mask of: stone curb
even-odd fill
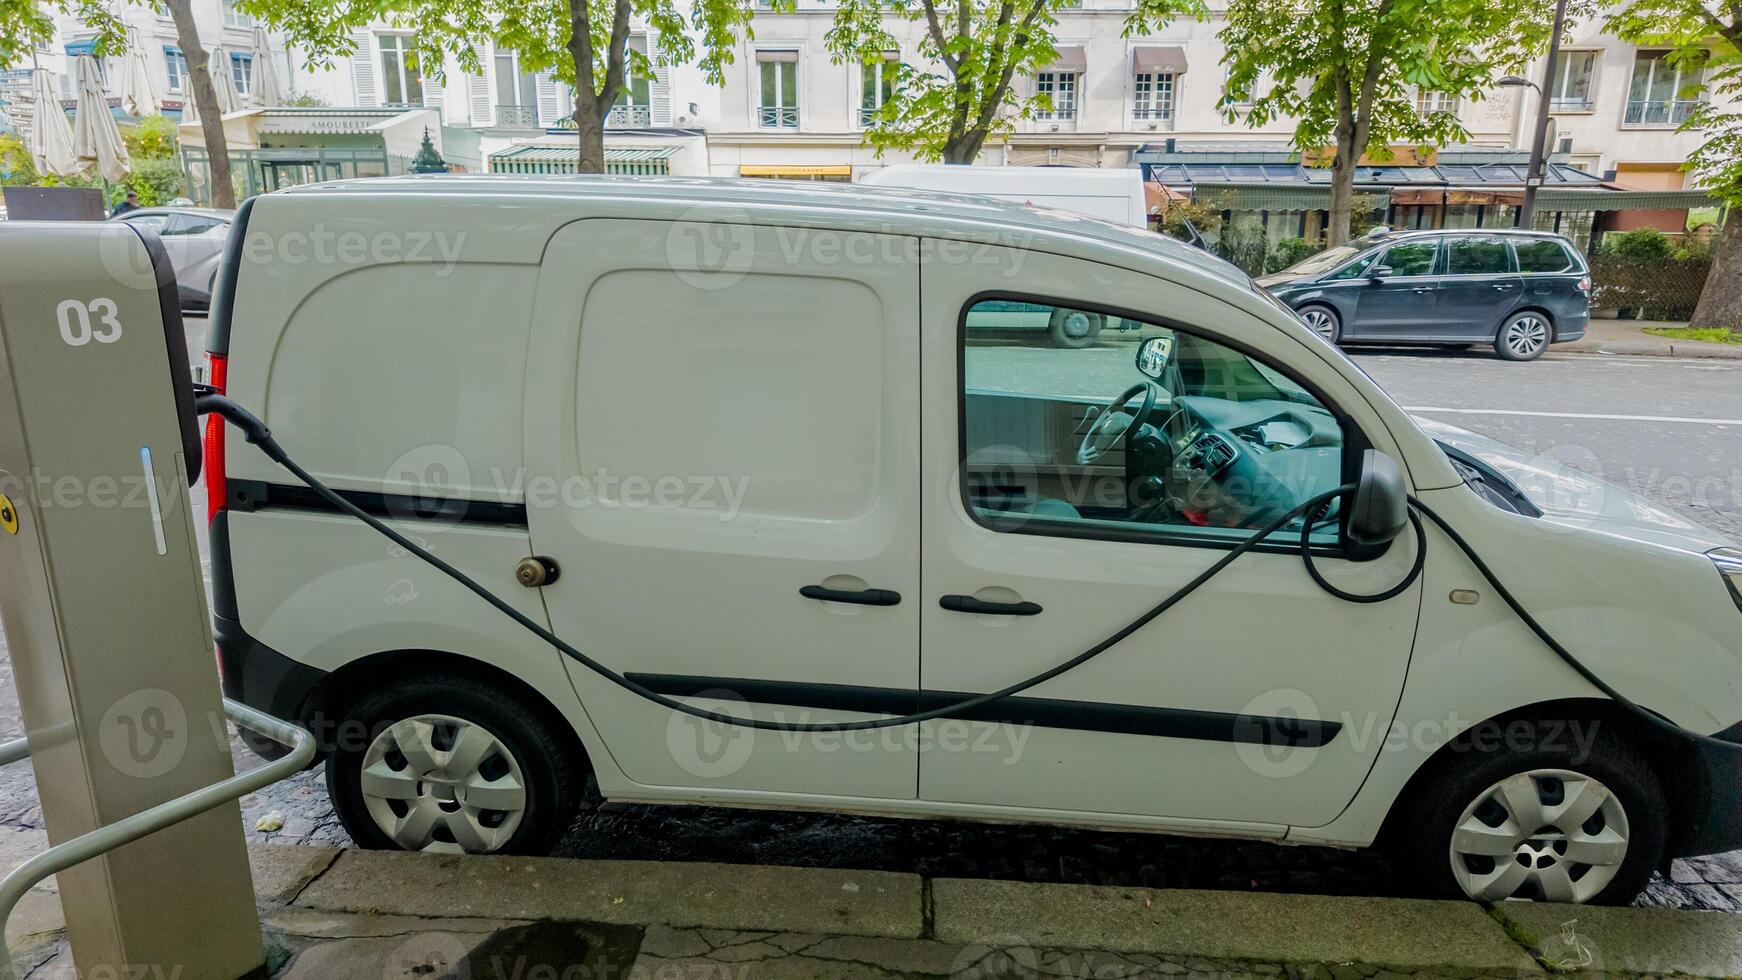
[[[1041,884],[1000,881],[941,879],[932,883],[936,938],[945,942],[1010,947],[1101,949],[1150,954],[1291,963],[1365,964],[1403,970],[1461,974],[1525,975],[1541,973],[1537,964],[1482,907],[1467,902]]]
[[[1586,974],[1647,974],[1663,976],[1712,977],[1742,977],[1742,920],[1732,913],[1646,908],[1620,908],[1548,904],[1504,903],[1495,907],[1494,914],[1520,942],[1529,943],[1541,962],[1558,971]]]
[[[1550,347],[1551,354],[1564,352],[1602,354],[1617,356],[1653,356],[1681,358],[1742,360],[1742,346],[1729,346],[1690,341],[1671,341],[1666,338],[1660,340],[1575,342]]]

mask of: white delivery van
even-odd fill
[[[601,675],[314,492],[215,421],[208,442],[215,617],[226,693],[316,730],[336,811],[362,846],[479,852],[545,850],[569,824],[590,773],[606,798],[1040,822],[1388,849],[1409,880],[1438,895],[1627,902],[1667,858],[1742,845],[1735,742],[1742,741],[1742,557],[1721,539],[1613,486],[1519,462],[1504,446],[1413,420],[1352,364],[1228,264],[1176,242],[1095,221],[941,195],[684,180],[417,177],[313,185],[254,198],[240,213],[209,339],[214,382],[260,416],[299,464],[537,625],[675,710]],[[1123,318],[1136,326],[1076,350],[976,328],[975,311],[1006,301]],[[761,725],[868,724],[930,710],[932,720],[879,730],[769,731],[692,717],[699,709]],[[1508,595],[1591,673],[1583,675],[1530,631]],[[965,699],[1043,676],[1012,697]],[[1431,519],[1407,529],[1404,493]],[[1491,569],[1483,575],[1447,528]]]
[[[1067,211],[1137,228],[1147,228],[1146,200],[1140,170],[1066,167],[1005,167],[928,164],[895,164],[870,171],[860,182],[867,185],[982,196],[1022,206]]]

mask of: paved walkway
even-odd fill
[[[679,980],[882,980],[900,977],[998,978],[1289,977],[1341,980],[1372,976],[1529,977],[1558,971],[1718,977],[1742,974],[1742,931],[1726,913],[1509,904],[1491,908],[1464,902],[1069,885],[925,877],[904,873],[692,863],[441,856],[253,843],[250,852],[273,976],[282,980]],[[7,941],[32,980],[72,980],[73,970],[52,882],[28,896],[8,928]],[[40,833],[0,830],[0,857],[10,858],[41,845]]]
[[[1643,332],[1645,327],[1686,327],[1686,322],[1664,321],[1594,319],[1582,340],[1550,348],[1556,352],[1569,351],[1623,355],[1668,356],[1742,360],[1742,345],[1716,344],[1667,338]]]

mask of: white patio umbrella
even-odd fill
[[[249,100],[254,104],[265,107],[278,105],[282,98],[279,82],[273,66],[266,33],[262,27],[256,27],[253,34],[252,57],[252,87]]]
[[[231,66],[231,60],[221,47],[213,50],[210,60],[209,69],[216,95],[218,105],[221,115],[238,111],[244,108],[240,94],[235,84]]]
[[[128,33],[127,51],[124,57],[124,68],[121,89],[121,106],[128,115],[138,118],[158,114],[161,106],[153,85],[151,69],[136,32],[130,29]]]
[[[32,120],[30,130],[33,161],[39,173],[67,177],[73,176],[80,172],[79,162],[73,148],[73,131],[62,109],[58,85],[53,74],[39,67],[32,72],[33,90]]]
[[[109,105],[100,67],[93,56],[81,55],[76,60],[77,105],[75,110],[73,147],[79,169],[84,172],[97,171],[106,182],[115,183],[124,179],[130,169],[130,160]]]

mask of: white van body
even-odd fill
[[[859,183],[867,185],[989,197],[1026,207],[1054,209],[1076,213],[1121,225],[1142,228],[1147,226],[1147,208],[1140,170],[1063,167],[996,167],[929,164],[894,164],[871,171]]]
[[[298,462],[608,667],[690,704],[791,722],[880,718],[1014,683],[1075,656],[1195,577],[1244,535],[1238,490],[1204,485],[1214,447],[1313,489],[1344,478],[1360,446],[1391,457],[1413,494],[1454,524],[1531,612],[1590,667],[1634,701],[1692,731],[1739,737],[1742,617],[1719,537],[1588,477],[1529,471],[1559,496],[1553,509],[1505,499],[1504,462],[1454,458],[1357,368],[1220,259],[1156,235],[1015,205],[890,190],[689,180],[444,177],[374,179],[303,187],[254,198],[240,214],[208,346],[229,395],[258,414]],[[589,770],[606,798],[1010,820],[1366,847],[1400,819],[1447,834],[1483,814],[1433,813],[1468,780],[1521,771],[1547,796],[1614,799],[1606,846],[1616,889],[1637,888],[1665,855],[1737,847],[1734,763],[1655,736],[1544,648],[1441,532],[1428,525],[1426,573],[1394,600],[1354,605],[1326,595],[1303,572],[1294,533],[1241,557],[1190,597],[1095,660],[972,717],[881,731],[804,735],[725,728],[661,708],[603,680],[355,520],[329,508],[234,435],[215,453],[214,607],[226,693],[317,730],[340,814],[360,844],[458,850],[538,850]],[[1075,351],[979,337],[968,316],[990,297],[1115,314],[1177,344],[1165,385],[1130,367],[1139,331]],[[1378,593],[1407,575],[1418,546],[1407,531],[1375,558],[1324,541],[1318,565],[1339,588]],[[1469,731],[1566,731],[1601,726],[1599,741],[1465,752]],[[1425,845],[1435,890],[1490,894],[1518,883],[1447,870],[1442,838]],[[1124,457],[1165,450],[1169,469],[1130,480],[1099,435],[1125,425]],[[1129,382],[1157,397],[1148,425],[1107,401]],[[1542,892],[1574,901],[1631,898],[1543,875]],[[515,580],[528,556],[549,557],[561,574],[537,589]],[[1114,479],[1111,503],[1071,487],[1076,477]],[[1554,848],[1524,829],[1502,857]],[[865,589],[895,594],[894,604],[851,601]]]

